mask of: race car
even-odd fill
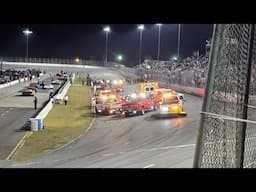
[[[107,86],[107,84],[102,80],[96,80],[96,89],[99,90],[104,90]]]
[[[157,82],[153,82],[149,81],[147,82],[141,83],[140,86],[140,92],[146,93],[148,95],[155,95],[155,92],[159,87]]]
[[[59,75],[58,80],[62,81],[66,81],[67,79],[68,78],[64,76],[60,76]]]
[[[170,97],[172,95],[176,95],[181,99],[179,100],[185,101],[184,94],[180,93],[178,93],[175,91],[171,89],[161,88],[157,89],[156,88],[155,99],[157,103],[163,99],[163,98]]]
[[[61,83],[61,81],[59,80],[53,80],[51,83],[51,84],[56,85],[60,85]]]
[[[121,80],[115,80],[113,81],[111,86],[112,88],[112,90],[119,92],[125,91],[124,90],[124,81],[120,79]]]
[[[25,88],[20,91],[18,92],[21,92],[22,95],[27,96],[34,96],[36,92],[35,89],[31,88]]]
[[[160,114],[180,115],[187,115],[186,111],[185,113],[184,110],[183,105],[183,101],[180,99],[178,95],[172,95],[174,94],[163,97],[163,99],[157,103],[157,109]]]
[[[62,69],[60,72],[56,73],[56,76],[63,76],[64,75],[64,71]]]
[[[36,88],[36,89],[40,87],[41,86],[37,83],[31,83],[26,87],[29,88]]]
[[[117,96],[116,93],[111,90],[98,90],[96,93],[96,99],[95,97],[96,101],[96,104],[99,104],[105,102],[109,96],[112,96],[113,98],[113,95],[117,97],[118,97],[119,100],[118,94]]]
[[[54,87],[54,85],[52,84],[44,84],[43,86],[42,84],[42,89],[53,89]]]
[[[137,115],[144,115],[145,111],[151,111],[156,110],[156,104],[154,98],[146,95],[146,93],[144,93],[136,94],[134,93],[130,95],[132,96],[128,96],[125,104],[122,105],[122,112],[126,115],[124,116]]]
[[[95,110],[96,114],[100,114],[111,115],[118,111],[122,108],[122,104],[120,99],[114,95],[103,95],[102,97],[102,101],[101,101],[97,103],[97,100],[96,103]]]

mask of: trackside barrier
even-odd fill
[[[30,118],[30,123],[31,131],[36,131],[43,130],[43,120],[48,114],[52,108],[53,107],[53,103],[51,99],[46,105],[35,118]],[[62,90],[61,88],[59,92],[55,97],[60,97],[63,101],[63,99],[67,93],[67,92],[71,85],[70,81],[67,81]],[[72,74],[72,80],[74,83],[75,74]]]
[[[64,67],[79,68],[98,68],[103,66],[91,66],[87,65],[71,64],[73,65],[67,64],[62,64],[46,63],[48,64],[42,63],[32,63],[16,62],[3,62],[3,64],[8,65],[16,65],[27,66],[25,65],[30,66],[46,66],[47,64],[47,67]]]
[[[67,81],[66,84],[54,98],[56,99],[56,98],[60,100],[63,100],[65,96],[67,93],[67,92],[71,85],[70,81]],[[72,82],[74,82],[75,76],[75,75],[73,72],[71,79],[72,77]]]
[[[188,87],[175,84],[171,84],[164,82],[159,82],[159,85],[163,87],[170,88],[178,92],[181,92],[197,96],[202,97],[205,95],[205,89],[203,88]]]
[[[27,77],[25,78],[21,78],[19,82],[19,80],[16,80],[3,84],[0,85],[0,89],[8,87],[19,83],[20,82],[24,82],[24,79],[27,81],[28,81],[28,78]],[[34,76],[33,74],[32,79],[36,77]],[[41,72],[40,75],[41,77]]]

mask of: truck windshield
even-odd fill
[[[177,96],[172,96],[165,98],[162,100],[163,104],[168,104],[179,103],[179,100]]]

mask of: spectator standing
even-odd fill
[[[37,106],[38,100],[36,95],[34,98],[34,109],[37,110]]]
[[[49,98],[50,100],[53,96],[53,89],[50,89],[49,92]]]
[[[68,97],[67,94],[64,98],[64,101],[66,107],[68,101]]]

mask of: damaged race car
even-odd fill
[[[98,102],[96,99],[95,113],[97,114],[112,115],[116,113],[116,112],[120,112],[121,107],[122,109],[122,104],[120,99],[115,95],[111,94],[113,95],[103,95],[99,98]]]
[[[125,116],[138,115],[145,115],[143,114],[147,111],[152,111],[156,110],[157,107],[154,98],[146,95],[146,93],[144,93],[136,94],[134,93],[130,95],[132,96],[128,96],[125,103],[122,106],[122,111]]]
[[[166,95],[159,101],[157,105],[158,113],[160,114],[177,115],[186,116],[187,114],[184,110],[183,102],[178,95],[171,94],[167,94],[169,95]]]

